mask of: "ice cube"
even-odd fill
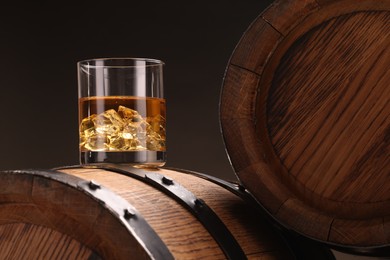
[[[149,117],[145,120],[150,124],[151,128],[151,130],[161,136],[160,137],[160,138],[165,140],[166,136],[165,123],[166,125],[165,118],[160,115],[155,115],[157,116]]]
[[[88,136],[84,139],[86,140],[84,146],[87,149],[93,151],[102,151],[106,149],[107,147],[108,140],[106,136],[96,133],[96,134],[89,136]]]
[[[110,109],[98,115],[92,119],[94,123],[94,126],[97,132],[101,134],[114,135],[121,131],[123,129],[124,123],[123,119],[121,117],[114,109]]]
[[[118,109],[118,113],[124,121],[131,122],[131,123],[135,122],[139,122],[143,121],[143,119],[141,115],[135,110],[128,108],[124,106],[119,106]]]
[[[110,150],[111,151],[133,151],[144,150],[165,151],[165,118],[160,115],[152,117],[144,118],[135,110],[119,105],[118,112],[113,109],[110,109],[98,115],[92,115],[82,120],[80,124],[80,147],[86,149],[94,151]]]

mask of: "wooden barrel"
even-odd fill
[[[390,0],[277,0],[254,20],[242,37],[234,51],[228,64],[223,83],[220,104],[220,120],[227,151],[238,178],[266,209],[272,217],[285,227],[312,239],[343,249],[364,252],[389,248],[390,242],[390,159],[389,152],[390,130]]]
[[[316,259],[334,259],[330,251],[311,244],[292,245],[287,242],[285,237],[264,218],[247,192],[238,185],[220,180],[207,175],[180,170],[164,169],[151,171],[116,165],[106,165],[99,168],[83,168],[75,167],[52,170],[25,170],[0,172],[0,259],[206,259],[299,259],[303,255],[315,256]]]

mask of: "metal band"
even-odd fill
[[[260,207],[260,205],[256,200],[249,192],[245,187],[238,183],[229,182],[215,177],[210,175],[204,174],[198,172],[170,167],[164,167],[164,169],[167,169],[175,171],[179,171],[183,173],[193,175],[201,178],[211,182],[220,186],[236,195],[252,206],[263,214],[264,212],[264,208]]]
[[[243,259],[248,259],[236,240],[215,212],[202,200],[198,198],[191,192],[170,178],[161,174],[143,169],[135,168],[130,166],[118,164],[107,164],[94,164],[78,166],[72,166],[77,168],[81,167],[86,168],[96,168],[108,170],[136,178],[152,186],[170,196],[191,212],[199,221],[216,241],[227,258],[236,260]]]
[[[272,219],[267,211],[245,187],[238,183],[229,182],[210,175],[204,174],[197,172],[188,170],[172,168],[173,167],[165,167],[163,168],[175,171],[179,171],[183,173],[193,175],[201,178],[220,186],[225,189],[231,192],[240,198],[252,207],[258,213],[272,224],[274,224],[276,220]],[[275,225],[273,226],[279,230],[279,226]]]
[[[267,212],[248,190],[240,184],[226,181],[215,177],[197,172],[169,167],[163,167],[166,169],[174,170],[200,177],[216,184],[235,194],[247,203],[271,224],[275,227],[274,231],[285,241],[285,245],[296,259],[307,259],[330,260],[336,260],[330,249],[319,243],[293,233],[283,227],[276,224],[276,220],[270,217],[271,215],[266,213]]]
[[[78,187],[82,187],[85,191],[101,201],[117,214],[122,222],[126,223],[133,235],[146,249],[153,259],[175,259],[164,242],[163,242],[159,236],[138,211],[128,201],[117,195],[110,190],[92,181],[82,181],[78,183]]]
[[[57,181],[66,185],[82,191],[86,194],[98,200],[102,206],[118,217],[120,222],[122,222],[133,236],[144,248],[152,259],[175,259],[165,244],[138,211],[126,200],[107,188],[91,180],[92,181],[85,180],[78,177],[53,170],[24,170],[22,171],[9,171],[5,173],[18,174],[27,174],[34,175]]]

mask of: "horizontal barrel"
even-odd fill
[[[42,258],[59,259],[65,257],[77,259],[130,259],[176,259],[259,259],[296,259],[298,251],[288,243],[281,233],[268,222],[257,208],[249,193],[236,184],[228,182],[203,174],[174,169],[145,170],[121,166],[108,165],[98,168],[67,167],[54,170],[30,170],[8,171],[0,173],[0,232],[2,236],[0,243],[0,258]],[[324,260],[322,252],[316,252]]]

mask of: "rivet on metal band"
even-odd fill
[[[109,189],[99,184],[94,181],[90,181],[71,175],[56,171],[60,169],[56,167],[56,170],[38,171],[29,171],[28,173],[54,180],[64,183],[72,187],[83,191],[88,195],[101,202],[101,205],[114,214],[119,217],[118,221],[121,221],[126,227],[129,232],[138,240],[143,242],[143,246],[145,250],[150,256],[153,259],[164,259],[173,260],[174,258],[166,245],[154,230],[136,209],[126,200]],[[75,167],[65,167],[70,168],[74,168]]]
[[[241,247],[225,225],[215,212],[202,200],[198,198],[191,192],[172,179],[156,172],[148,171],[144,169],[135,168],[127,165],[111,164],[98,164],[78,166],[78,167],[91,168],[90,167],[108,170],[129,176],[135,178],[155,187],[157,189],[172,197],[179,203],[190,211],[199,221],[216,241],[227,258],[228,259],[247,259],[247,258]]]

